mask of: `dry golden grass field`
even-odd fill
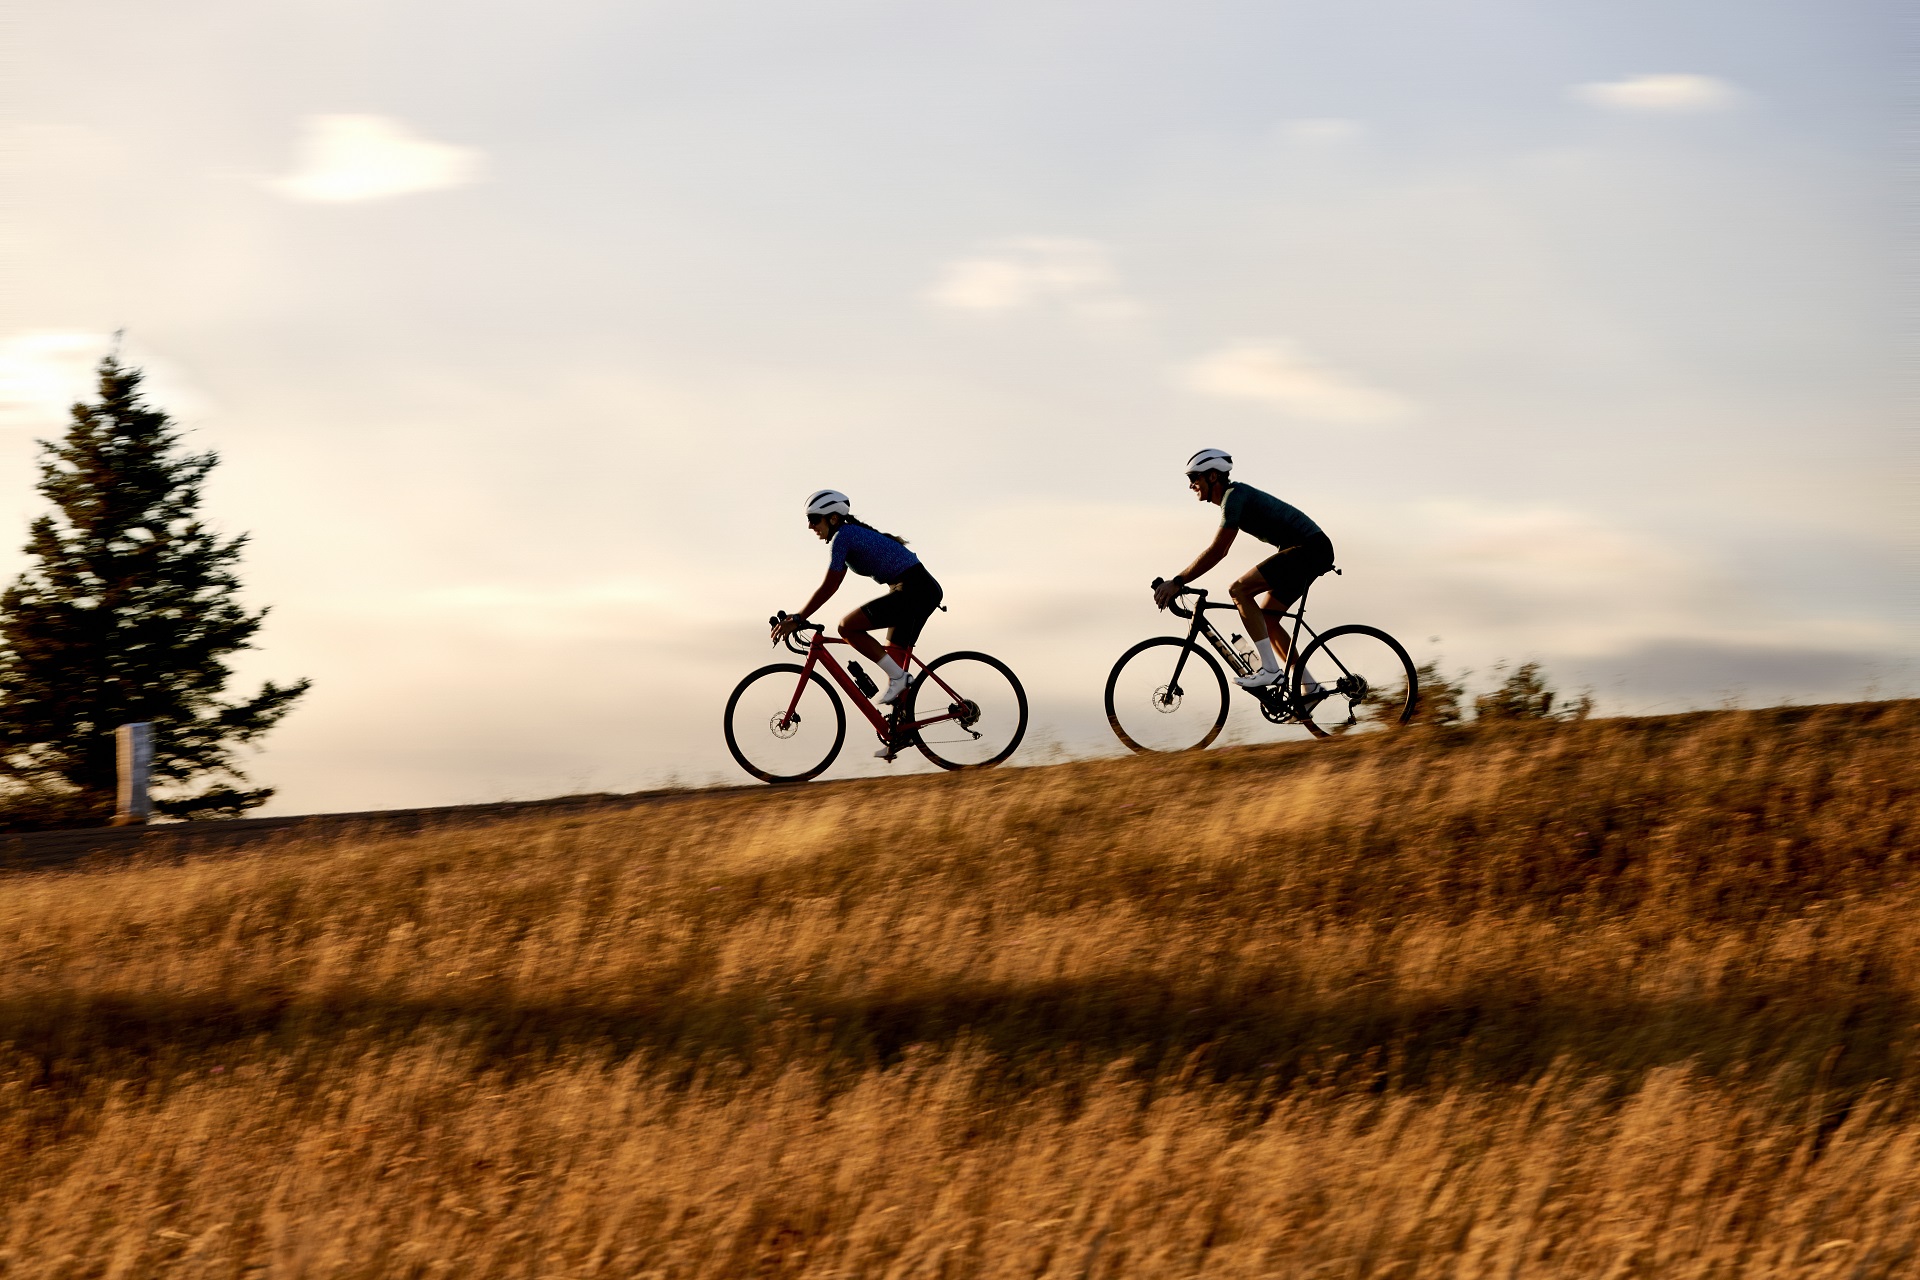
[[[234,854],[0,877],[0,1278],[47,1277],[1876,1277],[1920,1274],[1920,797],[1920,702],[1883,703],[1501,728],[1414,730],[1368,739],[721,795],[415,834],[291,840]]]

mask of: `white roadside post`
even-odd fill
[[[140,825],[148,823],[152,810],[149,788],[152,756],[152,722],[139,722],[121,725],[116,731],[118,767],[117,811],[112,821],[113,826]]]

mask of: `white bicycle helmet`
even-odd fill
[[[1190,476],[1201,473],[1215,471],[1225,473],[1230,472],[1233,461],[1232,457],[1224,451],[1213,448],[1206,448],[1195,453],[1188,461],[1185,468],[1186,474]]]
[[[850,515],[850,499],[843,493],[830,489],[823,489],[811,495],[806,504],[806,514],[809,520],[832,514]]]

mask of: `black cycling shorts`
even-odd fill
[[[888,593],[864,605],[863,610],[874,627],[889,627],[889,643],[909,648],[916,643],[926,621],[943,600],[943,589],[923,564],[915,564],[893,585]]]
[[[1274,598],[1274,607],[1284,609],[1300,598],[1314,580],[1331,570],[1335,563],[1334,550],[1329,538],[1322,532],[1295,546],[1285,548],[1256,566]]]

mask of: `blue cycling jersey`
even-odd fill
[[[842,524],[832,538],[830,568],[836,572],[847,569],[885,584],[895,583],[909,570],[920,563],[918,557],[898,541],[864,525]]]

